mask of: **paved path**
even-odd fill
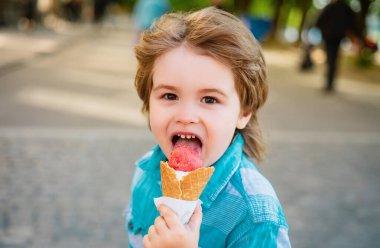
[[[0,52],[8,55],[0,60],[0,247],[125,247],[127,243],[122,216],[123,209],[127,203],[134,160],[155,143],[147,130],[145,119],[139,112],[140,105],[133,88],[135,61],[132,54],[133,34],[128,20],[111,20],[106,28],[77,27],[69,34],[38,33],[28,37],[7,31],[0,32],[3,41]],[[294,247],[375,247],[380,233],[380,125],[380,89],[373,84],[346,79],[339,79],[339,94],[325,95],[320,92],[322,78],[318,73],[299,74],[296,69],[297,58],[293,52],[266,50],[271,88],[268,103],[261,113],[262,125],[266,131],[269,149],[268,160],[259,167],[274,185],[283,204],[291,229],[291,239]],[[19,41],[17,48],[35,44],[28,53],[23,54],[8,41]],[[38,45],[41,39],[49,40],[52,49],[41,52],[45,45]]]

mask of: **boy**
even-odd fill
[[[159,145],[137,162],[137,168],[132,184],[132,200],[126,216],[130,245],[134,247],[224,247],[290,247],[287,224],[278,199],[271,185],[257,170],[252,160],[262,161],[264,151],[261,134],[257,119],[257,110],[264,104],[267,95],[266,72],[264,59],[259,46],[253,36],[237,18],[226,12],[211,7],[193,13],[164,15],[150,30],[143,33],[141,40],[135,51],[139,63],[135,82],[138,93],[143,102],[143,109],[148,115],[150,127]],[[158,213],[152,199],[162,195],[160,181],[160,161],[166,161],[172,150],[179,144],[189,146],[199,153],[206,167],[213,166],[215,171],[201,196],[202,208],[197,208],[188,224],[182,225],[176,215],[166,206],[160,204]]]

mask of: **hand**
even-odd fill
[[[144,236],[143,241],[143,248],[169,248],[173,247],[190,248],[198,247],[200,227],[202,220],[202,212],[199,202],[188,224],[181,224],[180,220],[176,214],[168,207],[162,204],[157,207],[158,211],[160,212],[160,216],[156,218],[155,222],[149,229],[148,234]]]

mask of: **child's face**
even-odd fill
[[[244,128],[250,117],[250,113],[241,114],[239,97],[235,88],[233,74],[230,68],[209,56],[203,55],[185,46],[180,46],[162,55],[156,60],[153,73],[153,86],[149,102],[150,107],[149,111],[150,125],[154,136],[165,154],[168,158],[176,143],[188,143],[197,148],[206,166],[210,166],[220,158],[228,147],[233,137],[236,128]],[[178,135],[184,135],[191,139],[178,138]]]

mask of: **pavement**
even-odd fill
[[[133,81],[136,62],[133,56],[133,44],[135,37],[130,18],[117,16],[108,19],[102,26],[80,25],[67,27],[55,32],[44,29],[26,35],[13,30],[0,30],[0,247],[126,247],[127,243],[122,214],[128,200],[134,161],[155,144],[154,140],[146,126],[146,120],[139,110],[141,104],[134,91]],[[290,237],[294,247],[376,247],[380,233],[380,90],[380,84],[343,76],[338,79],[338,91],[334,94],[322,94],[323,75],[318,69],[309,73],[301,73],[297,70],[298,54],[292,50],[265,49],[264,53],[268,64],[270,93],[267,105],[260,112],[261,124],[265,132],[269,149],[267,159],[259,167],[276,188],[290,226]]]

